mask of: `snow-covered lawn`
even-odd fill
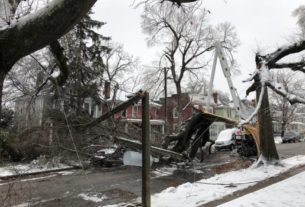
[[[166,189],[160,193],[156,194],[152,196],[152,206],[165,207],[176,207],[183,206],[194,207],[199,206],[214,200],[219,199],[236,191],[244,189],[256,184],[258,182],[280,174],[300,165],[305,165],[305,156],[297,156],[290,158],[281,161],[282,166],[275,166],[271,165],[263,166],[255,168],[251,168],[226,173],[217,175],[211,178],[198,181],[194,183],[186,183],[181,185],[177,187],[173,187]]]
[[[49,161],[45,160],[47,159],[41,158],[40,159],[32,161],[31,163],[25,164],[9,165],[1,167],[0,168],[0,180],[2,176],[3,177],[16,175],[20,175],[30,173],[35,173],[49,171],[51,170],[68,169],[72,167],[61,163],[58,161],[53,161],[55,160]]]
[[[259,182],[278,175],[296,167],[305,165],[305,155],[300,155],[290,158],[281,161],[281,165],[263,165],[259,167],[252,167],[245,169],[217,175],[208,179],[203,179],[193,183],[186,183],[176,187],[170,187],[159,193],[153,195],[151,199],[152,206],[165,207],[195,207],[200,206],[212,201],[223,198],[224,196],[229,195],[237,191],[242,190],[254,185]],[[124,204],[110,205],[107,207],[124,206],[128,206],[126,203]],[[298,188],[299,189],[304,188],[304,181]],[[142,201],[138,197],[137,202]],[[268,206],[278,206],[276,205],[265,205]],[[285,195],[284,199],[289,195]],[[243,205],[247,207],[251,205]],[[293,182],[297,185],[298,182]],[[287,192],[288,189],[282,192]],[[302,190],[297,192],[302,193]],[[292,187],[296,189],[298,187]],[[232,206],[238,206],[233,204]]]
[[[280,207],[287,207],[291,206],[296,207],[305,207],[305,198],[304,194],[305,184],[304,179],[305,181],[305,171],[294,176],[280,182],[274,184],[265,188],[259,190],[255,192],[251,193],[229,202],[221,205],[219,207],[267,207],[273,206]]]

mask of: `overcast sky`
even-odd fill
[[[245,91],[250,83],[242,83],[241,80],[246,78],[249,73],[254,70],[254,56],[259,47],[265,51],[271,50],[286,43],[289,38],[295,34],[297,29],[296,18],[292,16],[292,11],[299,6],[305,4],[305,0],[204,0],[203,5],[206,9],[210,10],[209,21],[212,25],[227,21],[232,23],[236,28],[238,34],[241,41],[241,44],[235,57],[240,66],[242,74],[234,78],[235,87],[237,88],[240,95],[244,97]],[[132,4],[134,0],[99,0],[94,7],[95,17],[96,18],[107,23],[102,29],[102,33],[111,37],[113,41],[122,43],[126,51],[135,56],[139,57],[143,64],[149,65],[155,59],[158,48],[149,48],[145,41],[145,37],[142,33],[141,28],[141,20],[142,8],[133,8]],[[227,86],[223,80],[223,75],[217,72],[215,82],[220,83],[214,87],[217,89],[228,91]],[[219,67],[217,70],[220,71]]]

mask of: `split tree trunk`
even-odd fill
[[[262,90],[265,90],[264,93],[261,106],[258,113],[259,136],[260,142],[260,150],[262,154],[261,154],[266,161],[270,161],[279,160],[279,156],[275,145],[273,132],[273,128],[271,116],[270,111],[267,87],[266,87]],[[261,92],[261,87],[256,88],[256,95],[257,101],[259,97]]]
[[[0,120],[2,117],[2,100],[3,90],[4,82],[6,75],[6,73],[0,70]]]

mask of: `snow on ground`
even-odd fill
[[[217,175],[208,179],[203,179],[193,183],[186,183],[176,187],[170,187],[159,193],[153,195],[151,199],[152,206],[165,207],[182,207],[186,206],[191,207],[196,207],[214,200],[220,199],[237,191],[247,188],[256,184],[256,183],[278,175],[298,166],[305,165],[305,156],[301,155],[290,158],[281,161],[281,165],[263,165],[259,167],[251,167],[249,168]],[[107,207],[126,206],[126,202],[125,204],[110,205]],[[137,202],[142,201],[138,197]]]
[[[152,177],[155,178],[166,176],[169,176],[173,174],[173,172],[178,168],[174,167],[161,167],[163,168],[158,168],[153,171],[152,172]]]
[[[97,203],[101,202],[106,199],[107,199],[107,196],[104,195],[100,193],[82,193],[77,196],[83,199],[83,200],[90,201]]]
[[[156,194],[152,196],[152,206],[165,207],[176,207],[183,206],[194,207],[199,206],[214,200],[219,199],[236,191],[244,189],[250,186],[254,185],[258,182],[280,174],[287,171],[292,168],[302,165],[305,165],[305,156],[296,156],[291,158],[286,159],[281,162],[282,166],[267,165],[255,168],[251,168],[226,173],[217,175],[211,178],[198,181],[194,183],[186,183],[181,185],[177,187],[171,187],[166,189],[160,193]]]
[[[284,207],[290,206],[297,207],[305,207],[305,198],[304,194],[305,184],[304,179],[305,181],[305,171],[294,176],[280,182],[276,183],[272,185],[241,197],[224,204],[220,205],[219,207],[267,207],[271,206]]]
[[[46,171],[62,169],[67,169],[71,167],[69,166],[61,163],[57,160],[48,161],[43,157],[26,164],[10,165],[2,167],[0,167],[0,180],[2,176],[3,177],[23,174],[30,173],[42,172]]]

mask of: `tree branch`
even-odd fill
[[[301,41],[288,46],[279,48],[279,49],[272,53],[268,54],[265,58],[269,68],[273,68],[274,64],[281,59],[286,56],[291,54],[300,52],[304,50],[305,48],[305,40],[303,40]]]
[[[59,85],[57,86],[63,86],[66,81],[69,75],[69,69],[67,65],[67,59],[63,53],[63,49],[60,44],[58,40],[56,40],[50,44],[50,49],[53,55],[60,70],[60,73],[58,77],[54,80],[51,79],[53,83],[55,80],[55,84]]]
[[[282,85],[275,82],[267,82],[266,85],[272,89],[275,92],[285,98],[289,101],[291,105],[298,103],[302,103],[305,104],[305,99],[297,96],[298,95],[292,94],[290,93],[286,91],[286,90]]]
[[[301,62],[287,63],[276,63],[272,65],[272,69],[273,68],[277,69],[288,68],[294,71],[299,71],[305,73],[305,61],[299,61]]]
[[[7,27],[0,30],[0,65],[7,67],[1,67],[1,70],[8,70],[3,72],[8,72],[14,63],[22,57],[42,48],[59,38],[70,30],[90,9],[97,0],[53,0],[49,5],[31,14],[25,16],[13,21],[12,24]]]

